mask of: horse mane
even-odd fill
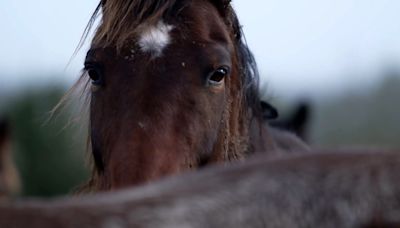
[[[97,47],[105,47],[112,46],[119,50],[136,34],[138,33],[143,26],[155,24],[162,19],[172,19],[193,0],[104,0],[99,3],[87,25],[78,48],[82,46],[98,17],[101,16],[100,23],[96,31],[92,41],[92,46]],[[233,38],[236,50],[239,68],[241,86],[243,93],[239,96],[244,108],[240,111],[244,119],[250,117],[262,121],[262,112],[258,90],[259,80],[259,74],[256,62],[253,55],[249,49],[236,13],[229,3],[225,8],[225,12],[223,16],[224,21],[230,31]],[[86,79],[86,75],[83,73],[77,83],[72,87],[70,91],[81,90],[81,95],[86,98],[89,92],[87,84],[89,79]],[[96,180],[100,174],[101,167],[97,167],[93,164],[93,170],[92,179],[78,191],[84,192],[90,191],[97,186]],[[63,98],[60,103],[65,103],[69,98]],[[74,92],[69,92],[66,96],[71,96]],[[57,109],[61,106],[60,104],[55,108]],[[247,114],[250,110],[251,115]],[[89,144],[88,148],[90,148],[90,139]],[[89,108],[89,105],[84,106]],[[82,87],[83,84],[87,85]]]

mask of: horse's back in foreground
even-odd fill
[[[317,153],[271,160],[264,157],[258,157],[248,161],[228,166],[220,166],[181,176],[135,189],[80,198],[72,198],[45,203],[39,201],[23,202],[0,206],[0,227],[7,227],[129,227],[336,227],[399,227],[400,223],[400,156],[399,152],[359,152],[339,153],[319,152]]]

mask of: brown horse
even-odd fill
[[[256,151],[272,152],[277,146],[264,123],[258,93],[258,77],[257,68],[253,57],[245,43],[236,14],[227,0],[107,0],[101,2],[96,10],[88,27],[88,31],[96,17],[101,13],[102,17],[86,58],[84,73],[75,88],[91,79],[90,104],[90,122],[91,148],[95,163],[93,176],[86,189],[93,190],[107,190],[145,183],[164,176],[202,167],[209,164],[243,159]]]
[[[250,227],[254,228],[261,227],[288,228],[298,227],[349,228],[389,228],[400,227],[400,152],[373,152],[363,151],[331,152],[317,151],[317,153],[272,160],[264,155],[240,164],[210,168],[134,189],[92,196],[64,199],[51,202],[36,201],[22,202],[0,206],[0,227],[61,228],[84,227],[122,227],[127,228],[152,227]]]
[[[272,119],[268,118],[274,111],[273,107],[271,108],[269,104],[262,102],[262,106],[265,114],[264,119],[268,120],[271,126],[278,129],[283,129],[292,132],[304,140],[308,140],[307,129],[310,124],[311,112],[311,105],[309,102],[301,101],[295,108],[290,115],[285,118]]]
[[[0,119],[0,200],[7,199],[19,193],[21,189],[19,175],[14,161],[13,160],[12,148],[11,147],[10,129],[8,120],[4,119]]]

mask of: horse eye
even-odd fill
[[[97,86],[101,86],[103,83],[103,78],[101,73],[100,70],[94,67],[88,67],[87,72],[87,73],[91,80],[93,85]]]
[[[219,68],[213,72],[211,74],[208,79],[208,83],[211,85],[219,85],[223,82],[224,78],[228,75],[229,69],[226,67],[221,67]]]

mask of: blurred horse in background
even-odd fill
[[[268,127],[270,131],[270,135],[275,143],[280,152],[279,154],[282,155],[293,153],[306,152],[310,150],[309,145],[307,145],[305,141],[307,138],[307,128],[309,124],[310,113],[309,109],[309,104],[304,102],[301,103],[296,107],[294,112],[289,116],[285,118],[280,118],[278,111],[269,103],[261,100],[262,113],[263,113],[264,124]]]
[[[273,119],[269,121],[270,126],[279,129],[288,131],[293,133],[302,139],[307,141],[308,137],[307,133],[311,118],[312,118],[311,113],[312,110],[310,102],[302,101],[301,100],[291,112],[290,114],[283,118]],[[265,113],[270,113],[274,111],[268,111],[272,107],[267,103],[263,103],[262,106]],[[269,120],[268,115],[264,115],[264,119]]]
[[[9,122],[7,119],[0,119],[0,200],[4,200],[16,195],[21,192],[20,180],[18,172],[15,163],[13,159],[13,155],[11,145],[11,138]]]
[[[270,134],[267,124],[264,124],[262,109],[258,93],[258,71],[255,61],[244,40],[238,19],[229,1],[225,0],[156,0],[108,0],[100,2],[85,32],[90,30],[97,16],[101,14],[101,20],[86,56],[84,73],[73,89],[84,87],[90,101],[90,134],[91,150],[94,162],[94,169],[91,180],[83,189],[87,191],[107,190],[145,183],[169,175],[200,168],[207,165],[223,162],[241,160],[258,151],[274,156],[279,145]]]

